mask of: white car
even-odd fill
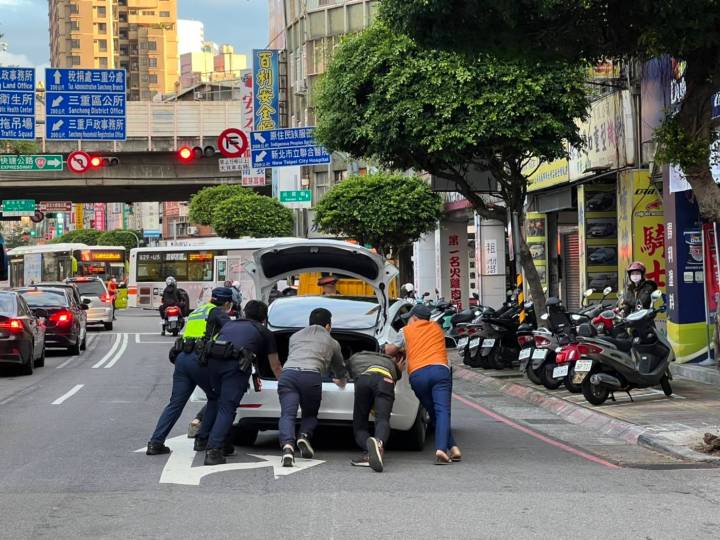
[[[307,326],[310,312],[320,306],[329,309],[333,316],[333,336],[341,345],[345,359],[359,351],[376,351],[404,325],[400,316],[410,310],[414,304],[406,300],[390,301],[386,294],[389,283],[397,273],[397,269],[378,255],[364,248],[345,242],[330,240],[309,240],[284,244],[261,250],[254,254],[254,261],[245,267],[253,277],[258,296],[267,302],[273,283],[288,276],[308,272],[330,272],[359,279],[371,284],[376,297],[310,296],[280,297],[269,306],[268,327],[275,335],[281,362],[287,359],[289,338],[295,332]],[[261,365],[258,370],[262,380],[262,391],[256,392],[251,388],[245,395],[238,410],[233,436],[237,444],[252,445],[260,431],[277,429],[280,412],[277,384],[269,365]],[[390,422],[393,432],[391,444],[401,443],[404,448],[420,450],[424,446],[427,416],[410,387],[407,372],[403,374],[395,389],[395,400]],[[354,386],[351,380],[342,390],[328,379],[323,382],[322,402],[318,417],[320,425],[351,425],[353,416]]]

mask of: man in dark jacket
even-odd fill
[[[347,359],[347,366],[354,381],[354,396],[353,429],[356,442],[363,452],[359,459],[352,460],[351,465],[370,467],[377,472],[382,472],[384,447],[390,435],[390,417],[394,402],[395,382],[400,378],[405,362],[397,361],[391,357],[380,353],[370,352],[359,352]],[[374,436],[369,435],[369,417],[374,410],[375,421]]]
[[[165,309],[170,306],[179,305],[180,299],[175,277],[169,276],[166,280],[166,286],[163,290],[162,295],[162,302],[159,310],[162,318],[165,319]]]
[[[644,264],[636,260],[627,268],[628,282],[622,299],[621,308],[623,312],[626,316],[639,308],[643,309],[647,309],[651,307],[652,301],[651,295],[657,289],[657,285],[654,281],[645,279],[646,268]]]

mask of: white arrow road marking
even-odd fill
[[[59,405],[71,397],[79,391],[79,390],[85,386],[82,384],[78,384],[65,394],[60,397],[51,403],[54,405]]]
[[[121,342],[123,334],[116,334],[116,338],[109,352],[98,362],[91,368],[99,368],[113,356]]]
[[[191,466],[197,453],[193,450],[193,440],[183,435],[165,441],[165,443],[172,451],[162,472],[159,483],[199,486],[203,477],[212,474],[229,471],[257,469],[271,467],[276,479],[282,476],[286,476],[325,463],[321,460],[296,458],[295,467],[283,467],[280,455],[247,455],[263,460],[256,462],[231,462],[223,465],[209,466],[200,465],[196,467]],[[134,451],[138,453],[145,452],[147,448],[142,448]]]
[[[256,133],[255,132],[254,137],[256,141],[262,143],[260,144],[264,144],[266,143],[266,139],[260,133]]]
[[[127,348],[129,340],[128,334],[122,334],[122,344],[113,359],[108,362],[103,368],[112,368],[122,356]]]

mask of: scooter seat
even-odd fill
[[[455,324],[471,322],[475,317],[473,311],[463,311],[452,316],[451,321],[452,324]]]
[[[630,352],[632,345],[632,341],[628,340],[617,339],[612,337],[606,336],[602,336],[601,340],[612,344],[619,350],[625,352]]]

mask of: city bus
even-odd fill
[[[41,282],[60,281],[70,277],[95,276],[107,281],[114,277],[119,282],[125,281],[126,271],[126,249],[121,246],[90,246],[80,243],[59,243],[35,246],[23,246],[12,249],[7,252],[10,270],[9,283],[11,287],[21,287]]]
[[[160,306],[166,278],[171,276],[176,279],[178,287],[186,291],[190,299],[190,310],[210,300],[212,288],[220,286],[226,281],[239,281],[244,301],[255,297],[253,281],[243,267],[245,263],[250,262],[255,251],[281,243],[296,241],[298,238],[230,239],[208,239],[204,244],[180,246],[145,247],[130,249],[128,284],[128,307],[156,309]]]

